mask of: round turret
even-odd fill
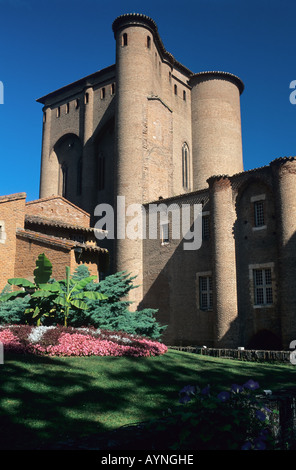
[[[224,72],[203,72],[192,75],[189,82],[192,88],[192,143],[193,165],[193,190],[199,190],[207,187],[207,179],[213,175],[232,175],[243,171],[240,101],[240,96],[244,88],[242,81],[234,75]]]
[[[141,204],[143,200],[143,171],[144,161],[143,138],[146,130],[145,123],[145,111],[147,107],[147,97],[153,92],[154,70],[154,56],[152,52],[152,46],[154,39],[155,23],[149,18],[143,15],[132,14],[119,17],[113,22],[113,29],[116,41],[116,119],[115,123],[116,139],[115,145],[116,159],[115,177],[116,187],[116,195],[125,198],[125,209],[132,204]],[[117,233],[115,263],[117,271],[125,270],[137,276],[137,281],[142,285],[142,239],[130,240],[121,233]],[[132,293],[131,299],[136,307],[137,302],[142,296],[140,287]],[[124,215],[117,206],[117,218],[123,219]]]

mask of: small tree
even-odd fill
[[[77,280],[70,276],[70,268],[66,266],[66,279],[55,283],[48,287],[48,290],[53,289],[52,292],[56,295],[52,302],[62,307],[64,314],[64,326],[67,326],[68,319],[71,308],[75,308],[81,310],[88,310],[87,300],[94,300],[96,301],[105,299],[108,297],[101,293],[93,291],[84,291],[85,287],[94,280],[97,276],[90,276]]]
[[[149,308],[132,312],[128,309],[132,303],[125,298],[131,290],[138,287],[133,282],[137,277],[131,276],[125,272],[120,272],[107,276],[104,280],[98,283],[89,283],[84,289],[94,291],[104,294],[108,298],[98,303],[90,298],[87,302],[89,308],[77,316],[73,311],[71,324],[74,326],[91,325],[97,328],[109,330],[124,331],[130,334],[145,336],[156,340],[160,339],[166,327],[161,325],[157,322],[155,316],[158,310]]]
[[[52,265],[48,258],[47,258],[44,253],[39,255],[36,261],[36,267],[34,271],[34,283],[24,278],[14,278],[8,279],[8,285],[13,286],[20,287],[21,289],[1,295],[0,300],[2,302],[19,298],[25,297],[29,295],[29,304],[25,310],[25,314],[31,315],[31,319],[36,321],[39,326],[41,323],[41,318],[44,316],[49,316],[54,314],[55,310],[51,305],[52,297],[49,292],[44,295],[43,293],[50,278],[52,273]]]

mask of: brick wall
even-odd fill
[[[14,262],[16,254],[16,228],[24,228],[25,206],[26,193],[19,193],[6,196],[0,196],[0,223],[1,227],[0,248],[0,291],[4,288],[7,283],[8,278],[14,277]]]
[[[65,279],[65,266],[71,266],[71,248],[69,247],[56,246],[47,244],[44,242],[28,238],[18,233],[16,242],[17,254],[15,261],[15,277],[23,277],[32,281],[35,278],[33,272],[36,267],[36,260],[40,254],[44,253],[51,262],[53,266],[52,277],[58,280]]]
[[[89,227],[90,223],[90,217],[88,213],[77,207],[70,202],[59,196],[52,196],[52,197],[40,199],[39,200],[27,202],[26,207],[26,214],[36,216],[58,220],[73,225],[79,225],[83,227]]]

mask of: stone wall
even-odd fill
[[[24,227],[26,193],[18,193],[7,196],[0,196],[0,263],[1,267],[0,272],[0,291],[5,287],[8,278],[14,277],[15,269],[15,259],[17,255],[16,230]]]

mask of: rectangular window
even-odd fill
[[[164,244],[170,243],[169,242],[169,224],[167,223],[162,223],[160,229],[161,227],[161,243]]]
[[[258,201],[254,202],[254,217],[255,227],[259,227],[264,226],[264,201],[260,200],[262,201]]]
[[[200,276],[199,279],[199,293],[200,309],[203,310],[211,310],[213,307],[213,302],[212,281],[212,277],[210,276]]]
[[[208,240],[210,237],[210,225],[209,216],[203,216],[202,219],[202,239],[204,240]]]
[[[273,302],[273,294],[272,283],[271,268],[267,268],[263,269],[253,269],[254,291],[254,297],[255,305],[271,305]]]

